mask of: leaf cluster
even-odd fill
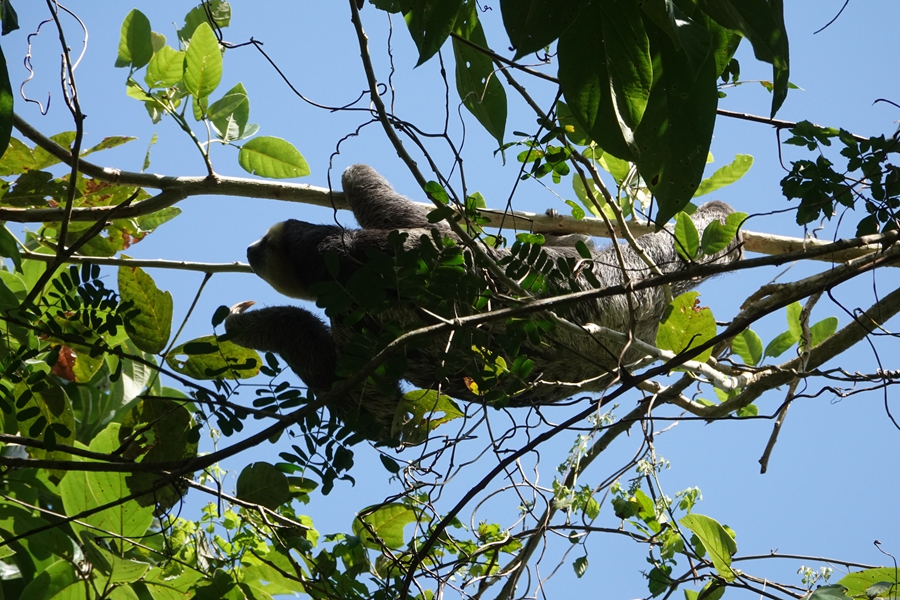
[[[588,140],[613,157],[636,164],[644,181],[660,202],[656,222],[661,226],[687,205],[700,184],[711,140],[719,93],[715,82],[735,77],[739,70],[732,58],[742,38],[750,42],[758,59],[773,65],[772,116],[787,97],[789,69],[788,46],[781,5],[760,0],[713,2],[636,3],[613,0],[500,0],[503,23],[517,60],[535,52],[550,60],[547,52],[555,42],[558,84],[583,143]],[[490,48],[478,20],[477,2],[473,0],[373,1],[377,9],[402,13],[422,64],[436,54],[451,36],[457,68],[457,91],[463,103],[502,147],[507,110],[506,96],[494,65],[485,51]]]
[[[800,199],[796,217],[798,224],[804,225],[822,217],[833,218],[840,206],[853,209],[860,203],[868,214],[857,221],[856,235],[860,236],[897,229],[897,210],[900,205],[900,168],[896,165],[900,144],[897,136],[877,136],[866,139],[859,139],[843,129],[820,127],[804,120],[791,130],[792,136],[785,143],[799,146],[820,154],[815,160],[803,159],[791,162],[791,171],[781,180],[782,191],[788,200]],[[843,164],[839,166],[825,156],[824,149],[831,146],[835,140],[841,144],[840,154],[843,158]]]

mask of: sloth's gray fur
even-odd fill
[[[248,259],[255,272],[281,293],[299,299],[316,300],[308,286],[330,278],[322,255],[332,251],[340,260],[340,280],[345,281],[365,261],[367,249],[376,248],[390,254],[389,232],[400,229],[408,232],[407,247],[413,247],[434,228],[453,236],[446,224],[429,224],[426,211],[393,190],[387,181],[367,165],[354,165],[346,170],[342,178],[343,190],[362,229],[349,229],[290,220],[274,225],[264,237],[248,247]],[[244,312],[244,305],[237,305],[226,321],[226,328],[235,343],[250,348],[278,353],[317,395],[328,391],[336,381],[335,369],[343,345],[353,333],[334,322],[334,332],[312,313],[294,306],[279,306]],[[576,393],[602,390],[609,382],[610,370],[642,360],[643,354],[633,348],[623,353],[622,344],[556,330],[552,335],[553,345],[524,343],[520,350],[534,362],[530,388],[510,399],[511,407],[555,403]],[[654,345],[660,318],[667,304],[661,289],[645,289],[632,293],[633,313],[625,296],[610,296],[555,310],[559,316],[578,324],[592,323],[625,333],[631,326],[634,337]],[[389,394],[368,385],[328,407],[375,439],[388,440],[396,433],[401,392],[397,381]],[[435,382],[435,370],[446,358],[447,336],[438,336],[431,344],[408,351],[405,379],[420,388],[436,390],[462,400],[479,401],[467,386],[465,365],[454,375]],[[676,254],[672,232],[665,230],[640,237],[637,242],[663,273],[680,271],[689,264]],[[593,250],[593,274],[603,287],[621,284],[624,280],[613,248]],[[720,201],[702,205],[692,218],[700,233],[713,219],[723,220],[733,209]],[[412,329],[425,324],[415,311],[398,309],[379,314],[377,318]],[[648,267],[630,247],[620,244],[631,281],[649,276]],[[551,259],[580,256],[572,246],[555,245],[552,236],[543,247]],[[728,262],[741,258],[737,238],[727,249],[707,261]],[[698,278],[672,283],[672,293],[677,295],[698,285]],[[578,279],[581,289],[594,289],[582,276]],[[498,259],[510,253],[503,249],[491,252]],[[492,328],[503,327],[503,323],[492,323]]]

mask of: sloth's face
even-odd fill
[[[293,258],[291,243],[294,237],[289,230],[296,229],[296,225],[307,225],[297,221],[285,221],[273,225],[264,236],[249,246],[247,250],[247,256],[250,266],[257,275],[272,286],[278,292],[290,297],[307,300],[316,300],[306,289],[306,283],[302,281],[298,275],[299,266]]]

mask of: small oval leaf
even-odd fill
[[[202,23],[196,29],[185,54],[184,69],[184,80],[185,89],[196,98],[206,98],[214,91],[219,84],[222,74],[222,56],[218,40],[208,23]]]
[[[299,151],[291,144],[284,139],[268,136],[264,136],[250,140],[242,146],[238,158],[240,166],[250,173],[263,177],[278,179],[301,177],[309,175],[310,171],[308,164]]]

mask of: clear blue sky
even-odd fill
[[[682,423],[658,439],[658,452],[674,465],[661,478],[667,494],[696,484],[705,496],[697,510],[733,527],[741,555],[779,552],[828,556],[876,564],[889,564],[871,543],[878,538],[886,551],[900,555],[900,531],[893,513],[900,486],[891,473],[900,435],[885,416],[883,394],[872,393],[837,402],[828,394],[794,403],[766,474],[759,475],[758,461],[772,428],[769,421],[712,424]],[[890,0],[853,1],[831,27],[813,36],[842,6],[843,0],[787,3],[793,82],[802,90],[792,90],[778,118],[842,127],[861,135],[893,134],[900,110],[885,103],[872,105],[878,97],[900,102],[896,40],[900,3]],[[203,175],[205,170],[195,148],[171,122],[152,126],[141,104],[125,96],[126,69],[113,69],[121,20],[136,5],[171,42],[192,2],[117,2],[96,0],[68,5],[87,25],[91,38],[76,77],[86,121],[86,146],[112,135],[138,135],[139,141],[91,158],[102,165],[137,171],[153,132],[160,134],[149,170],[168,175]],[[255,37],[304,96],[322,104],[343,105],[367,88],[345,2],[236,1],[226,39],[236,44]],[[244,261],[244,249],[273,223],[291,217],[330,223],[332,211],[276,201],[203,197],[182,202],[183,215],[129,250],[130,256],[213,262]],[[260,134],[284,137],[299,147],[313,170],[304,183],[327,186],[329,159],[339,140],[365,121],[365,113],[329,113],[297,99],[252,47],[227,51],[221,92],[242,81],[251,98],[251,121],[261,125]],[[782,175],[775,132],[766,126],[720,118],[712,146],[717,168],[739,153],[754,155],[756,164],[742,181],[716,195],[743,212],[755,213],[788,207],[778,187]],[[623,598],[645,596],[643,547],[595,535],[589,543],[591,565],[584,579],[576,580],[567,564],[548,584],[547,594],[578,593]],[[395,19],[393,50],[397,114],[429,131],[441,128],[445,95],[436,59],[413,71],[416,58],[403,23]],[[362,445],[357,450],[356,488],[341,483],[329,498],[316,497],[307,509],[321,532],[347,531],[354,510],[394,492],[373,451]],[[26,94],[42,101],[53,96],[47,117],[19,99],[16,111],[47,134],[73,129],[59,93],[58,41],[47,25],[32,48],[36,76],[26,87]],[[469,188],[483,192],[489,206],[503,207],[516,178],[518,165],[493,156],[495,142],[466,114],[465,156]],[[424,198],[376,124],[343,143],[330,176],[337,183],[343,168],[358,161],[373,165],[409,197]],[[206,290],[184,339],[209,334],[209,318],[216,306],[252,298],[265,305],[285,302],[263,282],[251,275],[216,275]],[[703,300],[721,320],[728,320],[745,297],[781,272],[775,269],[751,275],[725,276],[702,285]],[[21,66],[28,35],[47,14],[44,2],[16,2],[22,29],[1,40],[15,89],[28,74]],[[845,308],[868,307],[875,296],[896,288],[897,275],[883,271],[834,292]],[[758,84],[748,84],[728,91],[721,108],[767,116],[770,98]],[[368,5],[362,12],[381,81],[387,80],[386,15]],[[176,319],[182,318],[202,276],[157,270],[155,281],[176,296]],[[597,483],[633,453],[641,439],[636,429],[587,472],[583,481]],[[518,190],[516,209],[541,211],[550,206],[566,210],[542,187],[531,185]],[[444,489],[441,507],[447,509],[493,461],[487,456]],[[743,565],[747,571],[798,584],[798,562]],[[543,450],[541,485],[550,486],[554,466],[563,460],[572,438],[567,436]],[[872,372],[876,366],[872,347],[863,342],[842,358],[841,368]],[[498,1],[486,1],[494,9],[481,15],[493,48],[502,52],[508,44],[502,34]],[[804,233],[788,217],[752,219],[747,228],[798,236]],[[534,118],[510,91],[511,111],[506,133],[534,130]],[[516,517],[518,501],[510,495],[492,501],[486,514],[510,526]],[[769,66],[756,63],[746,44],[739,53],[743,80],[771,78]],[[234,149],[216,148],[213,162],[218,173],[243,176]],[[883,368],[896,370],[897,342],[889,338],[876,342]],[[765,342],[787,327],[782,312],[755,327]],[[825,297],[814,311],[814,320],[835,314],[845,325],[849,317]],[[266,445],[228,465],[235,470],[250,460],[272,460],[274,449]],[[854,226],[826,222],[818,237],[852,236]],[[549,86],[521,79],[545,107],[552,98]],[[780,404],[784,391],[771,391],[758,404],[768,414]],[[818,264],[795,266],[781,282],[825,268]],[[69,45],[78,53],[81,35],[74,21],[66,22]],[[449,152],[435,142],[428,148],[449,168]],[[461,140],[455,101],[450,116],[456,141]],[[604,526],[615,526],[608,503],[599,517]],[[559,538],[551,552],[565,551],[569,543]],[[559,421],[574,408],[550,413]],[[352,225],[352,217],[344,212],[338,220]],[[787,158],[800,156],[795,149],[787,149]],[[620,415],[635,398],[626,398]],[[400,457],[416,457],[415,448]],[[574,197],[568,187],[558,193]]]

